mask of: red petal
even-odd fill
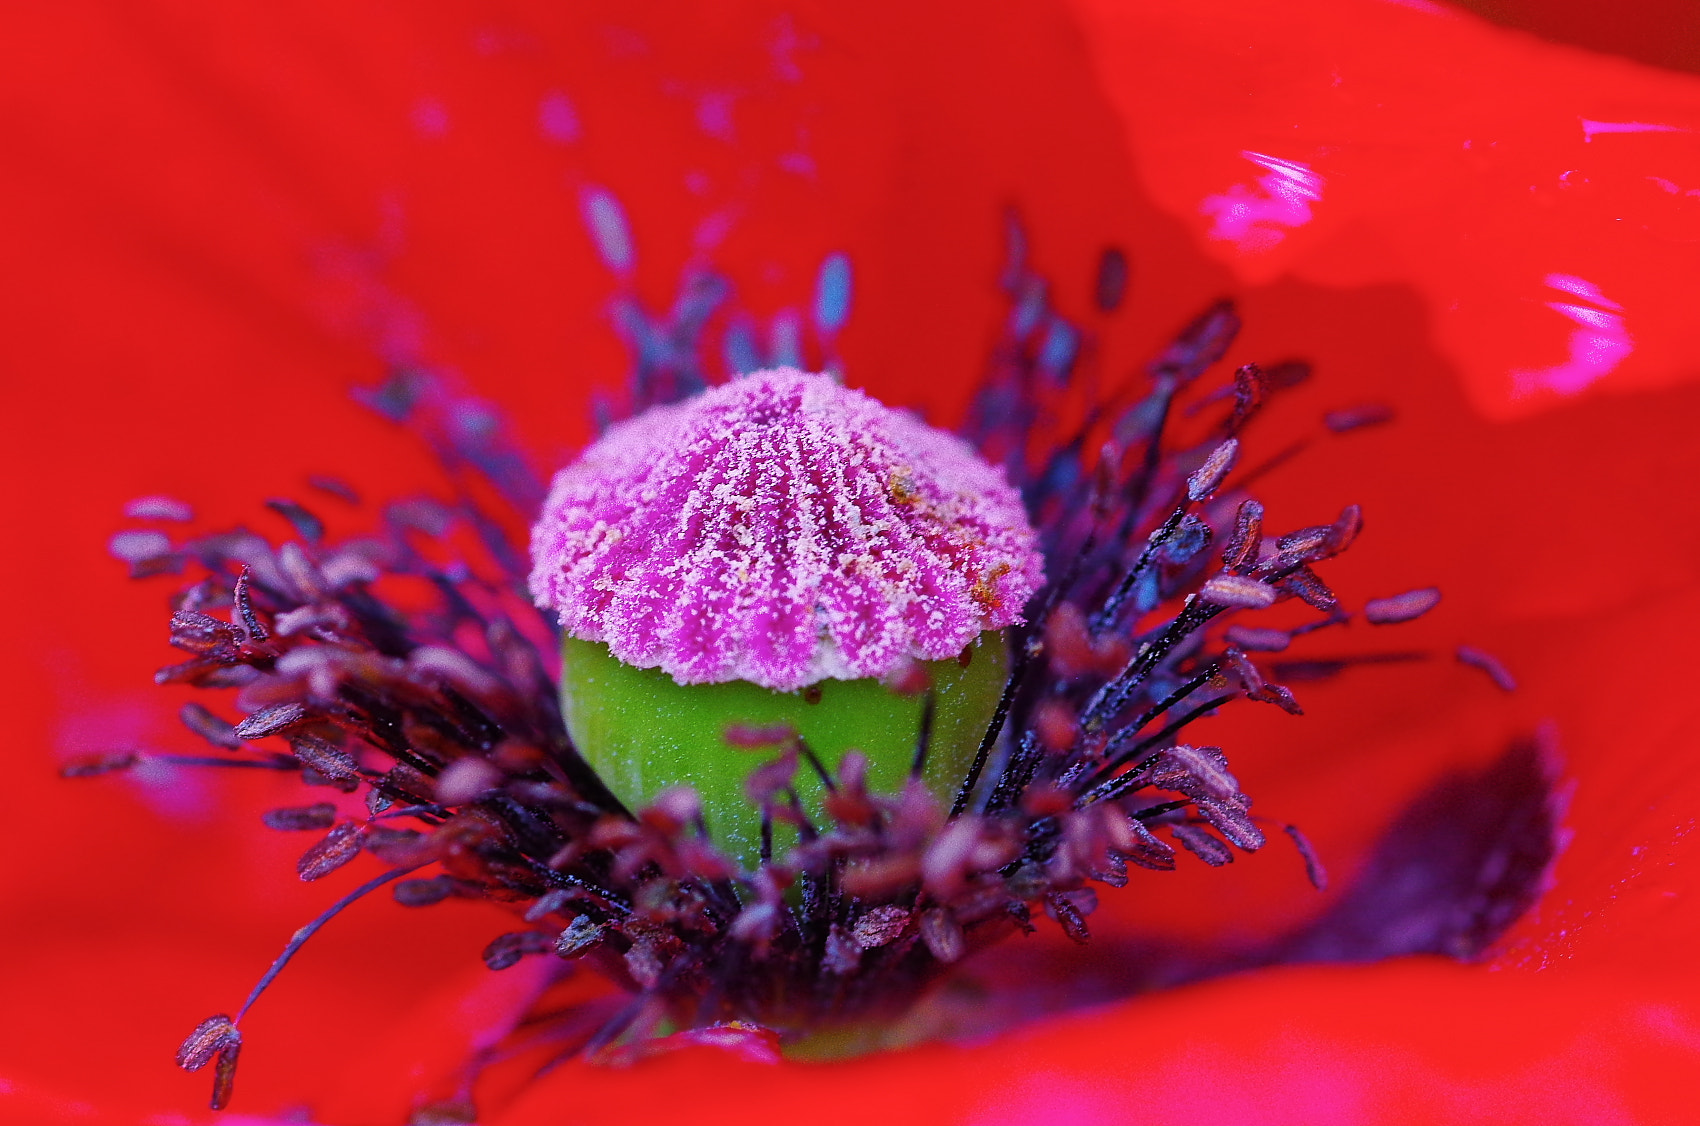
[[[1154,198],[1243,280],[1257,284],[1285,275],[1328,286],[1411,285],[1422,296],[1439,348],[1459,369],[1474,406],[1495,418],[1521,416],[1594,386],[1619,391],[1665,386],[1694,377],[1700,339],[1687,282],[1700,256],[1700,81],[1508,33],[1439,5],[1317,0],[1271,6],[1228,0],[1132,6],[1096,0],[1078,0],[1107,92],[1122,112],[1142,175]]]
[[[1614,984],[1576,979],[1539,983],[1434,962],[1410,961],[1369,968],[1278,971],[1186,990],[1093,1014],[1048,1022],[974,1048],[932,1046],[829,1065],[763,1066],[711,1048],[683,1051],[621,1070],[573,1063],[545,1077],[491,1121],[493,1126],[556,1124],[567,1106],[588,1121],[661,1121],[686,1109],[698,1126],[806,1118],[823,1126],[881,1121],[956,1124],[1004,1122],[1139,1123],[1184,1126],[1338,1123],[1567,1123],[1683,1121],[1691,1105],[1688,1076],[1700,1061],[1700,1008],[1659,991],[1626,992]]]

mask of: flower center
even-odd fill
[[[1042,564],[1018,494],[963,442],[821,376],[779,369],[754,374],[673,406],[654,408],[615,429],[558,475],[533,535],[532,591],[565,627],[561,692],[565,722],[575,744],[616,796],[634,810],[676,786],[695,789],[705,831],[749,868],[774,855],[774,815],[781,817],[780,853],[822,819],[819,799],[852,749],[866,761],[866,784],[895,793],[913,776],[948,806],[967,775],[1003,692],[1008,661],[1001,629],[1015,622],[1041,577]],[[755,764],[746,749],[781,748],[807,765],[794,779],[765,776],[769,793],[753,794],[747,777]]]
[[[229,1098],[244,1013],[306,940],[347,905],[386,885],[409,908],[463,895],[516,904],[524,925],[491,941],[483,957],[493,970],[539,954],[591,963],[631,992],[630,1002],[572,1026],[597,1030],[572,1048],[589,1053],[676,1027],[754,1020],[822,1049],[822,1030],[901,1011],[952,964],[1048,916],[1068,937],[1085,942],[1097,884],[1127,885],[1134,869],[1173,870],[1178,848],[1215,867],[1267,839],[1221,750],[1182,741],[1189,725],[1240,696],[1299,710],[1248,656],[1349,618],[1313,566],[1345,549],[1360,527],[1355,506],[1333,524],[1265,536],[1263,508],[1232,483],[1242,429],[1276,382],[1249,365],[1193,407],[1233,400],[1179,443],[1171,432],[1175,401],[1225,350],[1239,322],[1226,304],[1199,317],[1152,366],[1147,396],[1115,418],[1093,416],[1031,457],[1031,431],[1064,388],[1029,341],[1011,339],[973,409],[971,428],[1023,490],[958,440],[821,377],[783,369],[741,379],[619,424],[556,478],[532,537],[531,606],[519,600],[518,556],[473,501],[392,505],[386,538],[326,543],[322,522],[295,502],[273,502],[300,538],[276,548],[248,532],[113,544],[139,575],[198,565],[207,573],[175,600],[170,638],[190,659],[159,672],[160,681],[235,691],[240,723],[193,704],[183,720],[220,751],[211,757],[122,755],[70,766],[73,774],[122,769],[146,758],[296,771],[307,784],[366,794],[364,816],[332,800],[268,812],[271,829],[323,831],[297,863],[302,879],[322,879],[368,852],[389,865],[301,929],[235,1017],[208,1020],[183,1045],[183,1067],[217,1065],[216,1106]],[[441,561],[458,520],[491,548],[475,565]],[[1313,621],[1276,630],[1243,619],[1282,601],[1312,607]],[[1365,608],[1372,622],[1421,614],[1435,596],[1415,591]],[[543,673],[555,623],[564,635],[560,693]],[[1322,878],[1296,829],[1286,826],[1318,885]],[[507,482],[519,508],[535,503],[524,482]],[[516,464],[480,445],[478,465]]]

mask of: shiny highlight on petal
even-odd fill
[[[1312,218],[1311,204],[1321,201],[1325,182],[1322,176],[1304,164],[1248,150],[1240,153],[1245,159],[1265,170],[1252,187],[1237,183],[1223,193],[1206,196],[1200,206],[1200,212],[1214,221],[1208,235],[1213,239],[1232,242],[1243,252],[1257,252],[1272,248],[1285,238],[1286,231],[1307,224]]]
[[[1544,278],[1545,285],[1564,294],[1582,299],[1589,304],[1563,300],[1546,301],[1546,306],[1575,323],[1568,340],[1569,356],[1564,362],[1537,370],[1520,370],[1512,373],[1516,394],[1527,395],[1543,389],[1566,395],[1574,395],[1610,373],[1634,350],[1633,339],[1624,327],[1623,306],[1605,296],[1593,282],[1572,275],[1552,273]]]

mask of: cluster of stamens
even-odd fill
[[[924,727],[911,784],[895,793],[869,792],[865,759],[851,752],[830,771],[792,729],[729,729],[727,741],[750,755],[747,799],[766,823],[791,825],[799,843],[748,868],[711,840],[690,790],[667,790],[644,808],[626,809],[600,781],[568,738],[551,673],[556,624],[526,599],[527,564],[500,520],[471,505],[412,501],[389,507],[380,533],[331,544],[306,508],[279,501],[297,536],[279,547],[250,532],[225,533],[130,553],[140,574],[194,567],[205,575],[176,595],[170,641],[188,656],[156,679],[234,693],[235,720],[190,703],[181,718],[215,753],[154,758],[298,772],[306,786],[365,796],[362,813],[333,796],[265,814],[269,828],[319,834],[298,862],[302,879],[319,880],[368,852],[389,868],[360,892],[386,884],[410,908],[466,896],[509,903],[522,922],[484,952],[493,970],[531,956],[589,963],[630,990],[631,1003],[562,1050],[597,1050],[657,1027],[749,1020],[788,1032],[885,1013],[973,951],[1048,918],[1085,942],[1097,884],[1126,885],[1134,869],[1174,869],[1177,846],[1214,866],[1267,840],[1221,750],[1183,741],[1186,727],[1240,697],[1298,712],[1291,692],[1268,678],[1250,656],[1349,617],[1313,566],[1347,548],[1361,524],[1354,506],[1332,524],[1267,536],[1263,508],[1233,484],[1241,432],[1279,383],[1251,365],[1235,371],[1221,419],[1178,447],[1168,433],[1176,401],[1225,351],[1239,324],[1227,304],[1201,316],[1152,366],[1146,396],[1117,415],[1091,413],[1038,457],[1027,449],[1028,420],[1055,416],[1060,385],[1038,369],[1032,348],[1010,342],[982,393],[968,436],[999,459],[1036,519],[1051,574],[1012,633],[1013,667],[974,761],[953,794],[940,798],[918,781],[927,750]],[[228,1100],[242,1014],[209,1019],[185,1044],[179,1062],[190,1069],[220,1063],[215,1106]],[[1309,626],[1278,631],[1241,620],[1252,612],[1297,598],[1319,614]],[[819,777],[825,817],[808,813],[796,795],[801,770]],[[469,565],[447,547],[464,530],[495,546]],[[74,774],[128,767],[133,755],[76,764]],[[1420,598],[1380,609],[1383,621],[1422,611]],[[1302,837],[1286,826],[1318,880]]]

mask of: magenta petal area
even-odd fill
[[[743,680],[786,692],[829,678],[884,677],[909,661],[953,657],[982,632],[1014,624],[1043,578],[1043,562],[1018,492],[963,441],[821,375],[780,369],[759,372],[619,424],[556,476],[532,538],[532,595],[576,638],[605,642],[615,657],[635,667],[659,667],[684,684]]]

